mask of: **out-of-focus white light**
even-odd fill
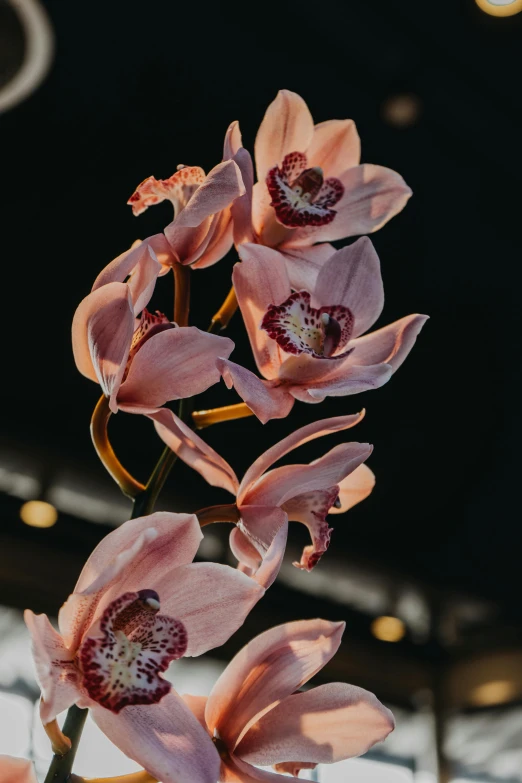
[[[504,16],[512,16],[522,11],[522,0],[475,0],[479,8],[489,15],[501,17]]]
[[[56,522],[58,517],[58,513],[55,507],[51,504],[44,501],[36,500],[32,500],[23,504],[20,510],[20,516],[23,522],[30,526],[41,528],[45,528],[52,527]]]
[[[337,763],[321,765],[320,772],[320,783],[346,783],[346,781],[357,781],[357,783],[413,783],[413,772],[407,767],[369,759],[351,759]]]
[[[406,629],[403,621],[396,617],[390,616],[382,616],[375,618],[371,625],[371,632],[378,640],[389,642],[398,642],[403,638],[406,632]]]
[[[413,126],[419,119],[421,108],[421,103],[419,98],[415,94],[405,93],[393,95],[387,98],[382,107],[382,117],[388,124],[398,128],[405,128]]]
[[[30,744],[30,731],[33,707],[31,702],[23,696],[15,694],[2,692],[0,696],[0,754],[24,757],[28,755]]]

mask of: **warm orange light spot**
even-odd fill
[[[470,694],[470,700],[473,705],[480,706],[499,704],[507,702],[514,698],[518,692],[517,686],[513,681],[507,680],[498,680],[484,683],[474,688]]]
[[[393,95],[387,98],[382,107],[382,116],[386,123],[398,128],[405,128],[413,126],[419,118],[421,109],[420,99],[415,94],[406,93]]]
[[[371,632],[378,640],[389,642],[398,642],[405,636],[406,630],[405,624],[399,618],[391,616],[381,616],[374,619],[371,625]]]
[[[55,507],[51,504],[44,501],[36,500],[32,500],[23,504],[20,510],[20,516],[23,522],[30,526],[41,528],[47,528],[53,526],[56,522],[58,517],[58,513]]]
[[[522,0],[475,0],[479,8],[486,13],[493,16],[501,17],[512,16],[522,11]]]

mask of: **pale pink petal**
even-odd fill
[[[245,474],[238,491],[238,504],[248,502],[248,490],[273,464],[287,454],[300,446],[317,438],[353,427],[363,419],[365,413],[363,409],[360,413],[351,415],[334,417],[316,421],[298,429],[263,453],[251,466]]]
[[[235,558],[242,564],[255,571],[259,568],[262,556],[258,550],[253,545],[246,534],[241,531],[238,526],[234,526],[230,533],[229,540],[230,548]]]
[[[162,275],[169,271],[170,268],[176,261],[171,248],[163,232],[150,237],[146,240],[154,252],[160,264],[162,265],[162,269],[159,274]]]
[[[38,682],[42,692],[42,700],[40,704],[40,713],[43,724],[50,722],[61,712],[67,709],[78,700],[81,694],[78,681],[77,672],[73,662],[74,658],[74,652],[67,649],[62,638],[51,625],[46,615],[35,615],[31,610],[25,610],[24,619],[31,636],[33,657]]]
[[[329,489],[339,484],[341,480],[366,460],[372,452],[372,445],[365,443],[346,443],[336,446],[319,459],[308,465],[288,465],[274,469],[265,474],[250,490],[248,494],[248,502],[263,505],[280,506],[298,495],[315,490]]]
[[[245,194],[240,197],[233,202],[231,209],[234,226],[234,242],[236,246],[246,242],[252,242],[254,238],[252,226],[252,204],[254,181],[253,163],[249,152],[245,148],[240,148],[233,157],[240,169],[241,174],[246,190]]]
[[[427,315],[413,314],[403,318],[378,330],[351,341],[349,345],[354,349],[349,358],[353,364],[362,365],[375,365],[381,363],[385,363],[391,366],[393,373],[400,367],[411,350],[421,329],[428,319]]]
[[[268,382],[264,382],[251,372],[229,360],[219,359],[216,364],[228,388],[235,388],[239,395],[259,419],[263,423],[275,418],[285,418],[292,409],[294,402],[293,398],[285,387],[273,386]]]
[[[4,755],[0,755],[0,783],[37,783],[37,779],[34,770],[33,763],[28,760]]]
[[[304,769],[315,769],[317,765],[313,762],[298,762],[292,761],[290,762],[282,762],[278,764],[273,765],[274,770],[277,772],[286,773],[294,777],[298,777],[300,772]]]
[[[293,289],[313,292],[318,275],[322,267],[335,252],[335,248],[331,245],[327,243],[306,247],[293,247],[286,245],[282,245],[279,249],[284,257],[290,284]]]
[[[139,313],[148,303],[152,295],[157,277],[161,269],[161,265],[153,249],[154,245],[159,246],[157,238],[152,237],[134,246],[135,242],[130,249],[113,260],[97,277],[92,288],[93,291],[111,282],[125,282],[127,277],[131,275],[131,279],[127,281],[131,291],[135,314]]]
[[[233,121],[229,126],[225,135],[223,151],[223,160],[231,160],[241,147],[242,149],[242,137],[238,121]]]
[[[118,395],[118,406],[125,410],[158,408],[169,400],[185,398],[201,393],[219,380],[220,374],[216,366],[217,357],[228,357],[234,348],[234,344],[230,339],[206,333],[194,327],[182,327],[165,331],[152,336],[138,351],[131,364],[127,378],[120,388]]]
[[[157,433],[166,445],[180,457],[183,461],[202,475],[205,480],[211,485],[220,487],[227,490],[235,496],[238,488],[239,483],[234,471],[227,462],[186,424],[179,419],[171,410],[163,408],[147,415],[154,421]]]
[[[276,165],[281,163],[285,155],[293,151],[305,152],[312,140],[314,132],[313,120],[305,101],[296,93],[286,90],[280,90],[275,99],[269,106],[260,125],[255,142],[255,156],[258,180],[264,182],[269,169]]]
[[[306,152],[309,166],[319,166],[323,171],[324,178],[337,177],[347,169],[358,165],[360,161],[361,144],[354,121],[347,118],[347,120],[330,120],[315,125],[313,139]]]
[[[362,464],[343,480],[339,483],[339,494],[338,501],[341,507],[331,507],[329,513],[332,514],[338,514],[343,513],[351,508],[363,500],[370,495],[375,485],[375,475],[366,464]]]
[[[253,573],[252,578],[267,590],[276,579],[281,567],[286,547],[288,532],[288,521],[285,520],[276,534],[271,544],[258,569]]]
[[[365,332],[378,318],[384,306],[384,292],[380,269],[379,259],[371,241],[368,237],[362,237],[354,243],[335,252],[319,272],[312,294],[312,306],[318,308],[328,305],[342,305],[350,310],[355,318],[352,337],[356,337]]]
[[[249,763],[265,765],[296,759],[318,763],[333,763],[364,754],[376,743],[384,740],[395,726],[393,714],[379,702],[375,695],[361,688],[343,683],[329,683],[302,693],[291,695],[254,723],[235,750],[236,754]]]
[[[245,188],[238,165],[232,160],[227,160],[219,164],[210,171],[202,185],[197,189],[190,199],[186,207],[180,212],[175,221],[179,227],[197,227],[207,218],[230,205],[232,201],[245,193]]]
[[[174,262],[189,265],[196,261],[203,253],[206,249],[209,243],[211,236],[210,232],[213,222],[211,217],[207,217],[197,227],[191,227],[181,226],[177,219],[168,225],[164,231]]]
[[[328,662],[338,649],[345,626],[343,622],[336,623],[317,619],[287,623],[271,629],[256,637],[237,654],[216,682],[208,700],[205,714],[208,727],[212,734],[216,728],[229,748],[233,749],[237,740],[257,717],[302,686]]]
[[[242,262],[235,265],[233,271],[233,283],[259,371],[267,379],[275,378],[282,359],[282,354],[276,342],[270,338],[259,326],[268,306],[281,304],[290,296],[291,290],[283,255],[262,245],[244,244],[237,250]]]
[[[114,396],[118,389],[122,379],[134,332],[134,317],[133,304],[128,285],[115,282],[104,286],[89,294],[79,305],[74,315],[72,326],[72,339],[73,353],[78,370],[87,377],[99,382],[105,395],[109,397]],[[111,409],[116,410],[111,401]]]
[[[205,731],[208,731],[204,717],[207,700],[208,700],[206,696],[195,696],[188,694],[181,694],[181,698],[191,711]]]
[[[75,591],[61,609],[59,615],[59,627],[68,647],[75,649],[93,619],[100,614],[112,599],[125,592],[148,588],[157,589],[156,585],[165,573],[170,574],[172,570],[193,560],[203,536],[196,515],[157,512],[151,515],[130,520],[106,536],[98,545],[88,559],[76,584]],[[163,602],[164,596],[159,594]]]
[[[306,228],[297,230],[292,239],[293,242],[307,244],[313,242],[332,241],[357,235],[370,233],[377,230],[403,209],[412,192],[398,173],[388,168],[371,164],[365,164],[348,169],[339,178],[344,188],[344,195],[335,207],[337,214],[331,223],[312,230]]]
[[[318,403],[324,400],[326,396],[345,396],[360,393],[372,389],[379,388],[389,380],[392,374],[392,367],[388,364],[382,364],[367,366],[359,366],[351,364],[349,360],[342,362],[336,369],[335,373],[323,379],[304,381],[300,384],[290,385],[289,390],[294,397],[304,402]]]
[[[257,768],[245,762],[241,759],[233,754],[229,754],[222,760],[219,778],[219,783],[288,783],[288,777]]]
[[[119,749],[163,783],[216,783],[219,774],[220,758],[210,737],[178,695],[173,690],[158,704],[146,706],[128,706],[117,716],[97,704],[92,710],[92,716],[99,727]]]
[[[179,618],[187,628],[188,644],[186,655],[196,656],[225,643],[242,624],[252,608],[264,594],[264,589],[252,579],[229,566],[213,563],[194,563],[177,569],[174,573],[167,573],[159,580],[155,580],[153,586],[160,596],[161,600],[162,612]]]
[[[328,548],[332,531],[326,519],[330,509],[336,501],[339,493],[339,486],[335,485],[330,488],[306,492],[292,498],[283,505],[290,521],[297,521],[306,525],[310,533],[312,544],[304,547],[300,562],[294,561],[293,565],[303,570],[310,571],[315,567]]]
[[[233,243],[233,228],[231,210],[228,208],[213,216],[208,234],[208,241],[202,249],[197,259],[190,263],[191,267],[195,269],[201,269],[206,268],[216,263],[224,257],[232,247]]]
[[[247,535],[250,541],[260,554],[264,556],[268,550],[281,526],[286,522],[287,518],[285,513],[275,505],[248,504],[250,505],[240,505],[239,510],[241,518],[238,524],[239,529]]]

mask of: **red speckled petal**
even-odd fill
[[[301,494],[286,502],[283,507],[291,521],[298,521],[306,525],[311,533],[312,545],[305,547],[300,561],[292,564],[303,570],[311,571],[328,548],[332,531],[326,520],[327,514],[337,499],[340,487],[336,485],[324,490],[318,490]]]
[[[137,188],[126,203],[131,205],[133,213],[136,216],[144,212],[149,207],[157,204],[167,199],[171,201],[176,212],[180,212],[193,194],[205,180],[205,172],[199,167],[184,166],[174,173],[168,180],[158,180],[151,176],[144,180]]]
[[[327,225],[334,220],[337,212],[331,208],[341,199],[345,188],[339,180],[332,178],[323,183],[316,200],[311,201],[311,193],[301,192],[300,188],[292,187],[283,169],[275,166],[267,174],[266,183],[271,199],[271,205],[274,209],[279,222],[286,227],[291,228],[314,227]]]
[[[92,699],[113,712],[118,713],[124,706],[156,703],[170,691],[171,685],[159,675],[166,670],[170,662],[183,656],[187,648],[187,633],[182,621],[157,614],[159,607],[158,594],[149,589],[133,593],[129,592],[110,603],[94,628],[89,631],[79,650],[79,658],[82,675],[82,685]]]

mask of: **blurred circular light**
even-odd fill
[[[381,616],[374,619],[371,625],[371,632],[378,640],[389,642],[398,642],[405,636],[406,630],[405,624],[399,618],[391,616]]]
[[[515,683],[509,680],[500,680],[496,681],[491,681],[478,686],[473,689],[470,694],[470,700],[474,706],[486,706],[508,702],[516,696],[518,690]]]
[[[421,105],[420,99],[415,94],[406,93],[389,96],[382,106],[382,116],[386,123],[398,128],[405,128],[413,126],[417,121],[420,115]]]
[[[489,15],[501,17],[504,16],[512,16],[522,11],[522,0],[475,0],[475,1],[479,8]]]
[[[41,528],[47,528],[53,526],[56,522],[58,517],[58,513],[55,507],[51,504],[44,501],[36,500],[32,500],[23,504],[20,510],[20,516],[23,522],[30,526]]]

